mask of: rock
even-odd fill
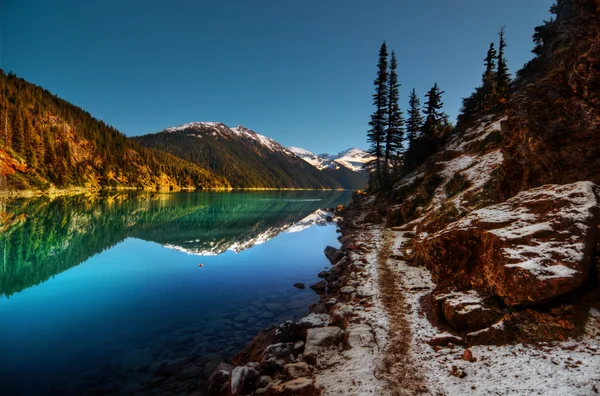
[[[312,328],[307,330],[306,341],[303,358],[307,362],[310,364],[316,365],[317,357],[325,347],[332,346],[337,344],[342,341],[342,330],[338,327],[323,327],[321,328]]]
[[[355,287],[351,286],[345,286],[339,289],[340,293],[345,294],[353,294],[351,293],[355,292]]]
[[[268,310],[273,311],[280,312],[285,311],[285,308],[282,304],[278,303],[266,303],[265,306],[266,306]]]
[[[188,364],[189,360],[189,358],[182,358],[177,360],[171,361],[164,366],[161,370],[161,373],[163,373],[167,375],[176,375],[183,370],[184,367]]]
[[[327,282],[323,280],[324,281],[320,281],[310,286],[311,289],[320,294],[324,294],[326,290],[327,286]]]
[[[295,355],[298,355],[303,352],[305,346],[305,342],[303,341],[296,341],[294,344],[293,351]]]
[[[328,270],[324,270],[320,272],[319,271],[318,277],[320,278],[327,279],[328,275],[329,277],[329,272]]]
[[[470,362],[475,362],[476,360],[473,356],[472,352],[470,349],[466,349],[463,354],[463,360]]]
[[[234,368],[232,365],[221,363],[213,372],[209,379],[209,383],[207,391],[210,396],[222,396],[227,394],[229,389],[229,382],[231,374]]]
[[[292,286],[299,289],[305,289],[305,284],[303,283],[296,283]]]
[[[279,367],[282,367],[293,359],[293,355],[294,343],[278,343],[268,346],[264,351],[262,356],[261,361],[267,361],[269,360]]]
[[[331,246],[327,246],[324,251],[325,255],[331,263],[333,265],[334,265],[344,257],[344,253],[340,250]]]
[[[462,379],[462,378],[466,377],[466,373],[461,369],[456,366],[452,366],[450,374],[454,376]]]
[[[539,305],[579,288],[587,279],[590,271],[596,238],[595,226],[600,220],[600,188],[590,182],[579,182],[566,185],[548,185],[521,192],[503,203],[477,210],[428,237],[419,246],[419,255],[432,275],[432,280],[440,286],[451,284],[458,288],[488,291],[499,297],[509,306],[530,305]]]
[[[254,367],[255,366],[251,364],[244,366],[239,366],[233,369],[232,374],[231,372],[230,390],[231,395],[235,396],[249,393],[247,391],[252,384],[259,378],[260,374]]]
[[[467,345],[504,345],[515,341],[515,338],[513,334],[512,323],[508,320],[503,320],[485,329],[469,333],[466,336]]]
[[[458,345],[463,344],[466,342],[461,338],[453,335],[449,333],[442,333],[436,335],[429,340],[428,344],[432,346],[445,346],[449,344],[453,344]]]
[[[273,395],[290,396],[316,396],[320,395],[320,392],[315,385],[314,380],[306,378],[298,378],[293,380],[288,381],[280,385],[272,387],[271,390]]]
[[[239,365],[255,361],[259,361],[265,349],[270,345],[278,342],[282,338],[287,338],[288,334],[291,332],[292,322],[289,322],[286,328],[286,324],[277,327],[266,331],[260,331],[244,349],[234,356],[232,360],[235,365]]]
[[[348,345],[352,348],[358,348],[362,347],[371,348],[375,347],[375,339],[372,330],[370,326],[366,324],[353,325],[353,326],[349,328]]]
[[[330,307],[331,307],[337,304],[338,303],[337,299],[333,298],[331,298],[325,302],[325,306]]]
[[[441,306],[443,315],[448,324],[455,329],[462,331],[468,331],[479,330],[488,327],[498,321],[503,315],[500,309],[487,303],[485,299],[476,291],[472,290],[465,292],[455,292],[435,297],[437,301],[441,301]]]
[[[310,375],[310,370],[308,364],[305,362],[301,362],[297,363],[292,363],[284,365],[284,373],[288,379],[294,379],[302,377],[306,377]]]
[[[256,384],[257,387],[260,388],[265,388],[273,381],[271,377],[267,375],[263,375],[261,376],[260,376]]]

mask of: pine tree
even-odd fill
[[[404,137],[404,122],[399,105],[399,90],[400,84],[398,83],[397,64],[396,56],[393,50],[390,62],[390,68],[388,86],[388,105],[387,128],[386,132],[383,174],[384,187],[387,188],[390,186],[390,165],[396,162],[396,158],[401,150]]]
[[[387,117],[389,100],[388,77],[388,64],[387,59],[388,55],[386,43],[384,41],[380,48],[379,55],[377,77],[374,82],[375,88],[375,92],[373,95],[373,103],[376,107],[375,111],[372,115],[369,124],[371,127],[367,135],[369,141],[371,146],[369,151],[375,158],[371,175],[371,188],[378,190],[381,186],[383,150],[385,139],[385,130],[387,123]]]
[[[502,27],[499,33],[500,40],[499,43],[499,48],[497,56],[496,86],[499,95],[499,99],[501,103],[505,103],[507,101],[508,97],[511,79],[508,69],[507,62],[505,56],[506,41],[505,40],[505,27]]]
[[[414,87],[410,94],[409,99],[409,104],[408,117],[406,121],[406,129],[409,145],[411,145],[415,140],[419,138],[421,129],[424,121],[422,114],[421,115],[420,100]]]
[[[435,83],[428,93],[425,95],[428,99],[426,104],[424,113],[425,115],[425,123],[423,124],[422,131],[424,135],[429,138],[438,137],[441,133],[444,120],[448,120],[446,114],[442,111],[443,105],[441,99],[441,95],[445,92],[441,91],[437,83]]]
[[[497,99],[496,74],[495,70],[497,53],[494,46],[494,43],[492,42],[489,49],[484,63],[485,65],[485,71],[483,75],[482,96],[482,111],[488,111],[495,106]]]

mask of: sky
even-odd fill
[[[129,136],[158,132],[168,127],[195,121],[219,121],[231,127],[242,125],[276,140],[285,146],[302,147],[316,153],[335,153],[350,147],[367,148],[366,133],[371,112],[378,51],[383,40],[397,55],[402,109],[406,110],[408,93],[414,87],[422,98],[436,81],[444,92],[445,110],[454,121],[464,98],[480,83],[486,51],[502,26],[506,26],[507,59],[512,74],[532,57],[534,27],[551,18],[549,9],[554,0],[369,0],[197,0],[114,0],[92,1],[70,0],[0,0],[0,67],[44,88],[78,106]]]

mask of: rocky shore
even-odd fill
[[[357,218],[346,210],[346,215],[339,225],[341,245],[339,249],[329,246],[324,251],[332,266],[318,275],[323,280],[309,287],[320,295],[320,302],[311,306],[309,315],[297,321],[289,321],[260,332],[244,349],[233,358],[234,365],[221,363],[211,375],[208,387],[208,395],[317,395],[340,394],[381,394],[383,382],[374,375],[380,368],[381,345],[387,341],[388,325],[379,293],[376,267],[368,264],[377,261],[379,237],[363,233],[364,229],[357,225]]]

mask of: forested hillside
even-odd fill
[[[85,187],[91,188],[112,187],[135,187],[176,189],[186,187],[209,188],[228,188],[229,184],[226,179],[198,166],[184,161],[169,154],[146,148],[131,140],[115,129],[92,117],[88,112],[61,99],[42,88],[0,70],[0,190],[45,190],[50,188]]]
[[[141,144],[148,147],[165,151],[212,171],[228,180],[235,188],[287,188],[332,189],[345,188],[343,184],[336,180],[330,172],[320,171],[274,141],[244,127],[230,128],[221,123],[203,122],[196,122],[177,127],[169,128],[162,132],[134,138]],[[345,182],[349,179],[344,173],[341,177],[346,177]]]

